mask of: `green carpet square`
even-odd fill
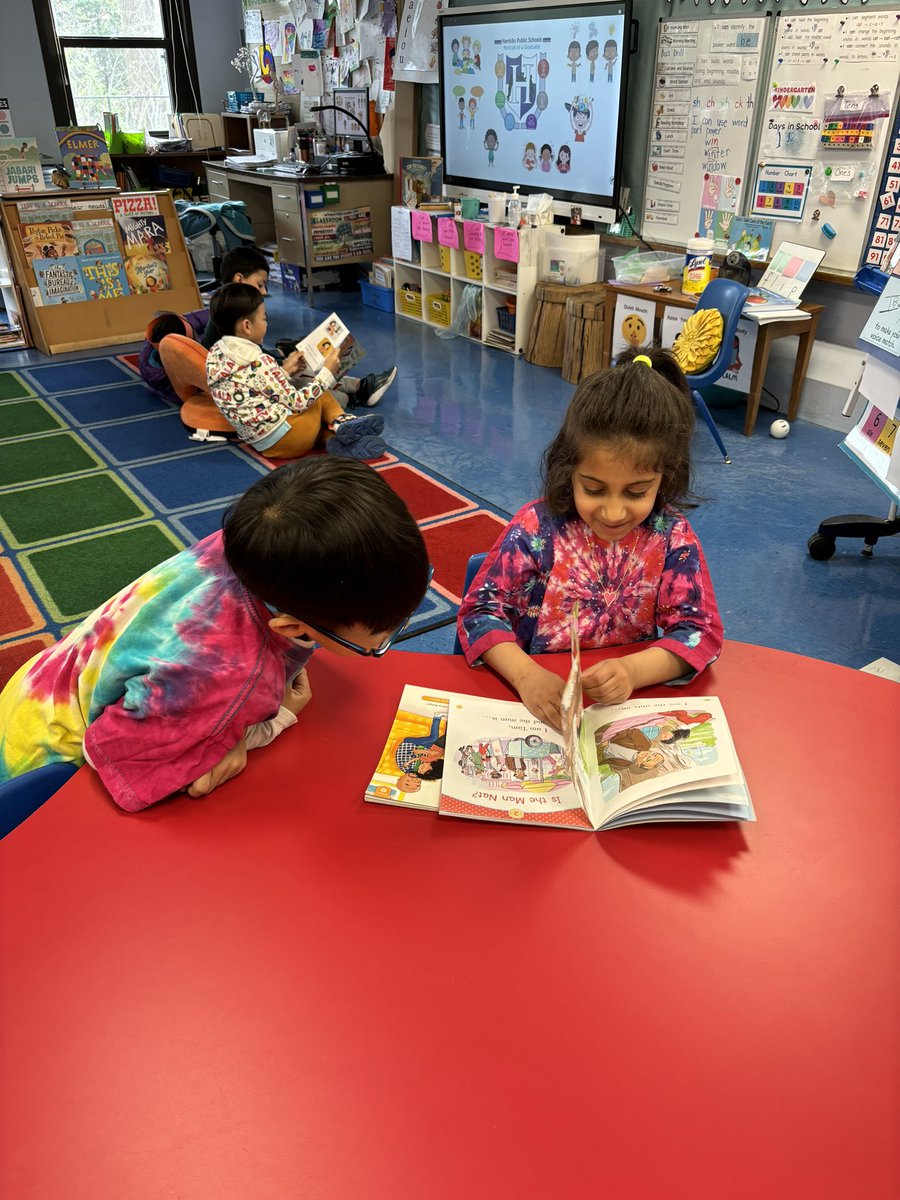
[[[17,373],[10,371],[1,371],[0,376],[0,401],[35,395],[33,391]]]
[[[0,407],[0,439],[4,440],[47,431],[64,428],[63,424],[43,402],[36,398],[29,400],[7,403]]]
[[[22,553],[19,561],[44,601],[53,619],[58,622],[67,622],[86,615],[146,571],[184,547],[161,523],[151,522],[124,530],[78,539],[59,545]]]
[[[0,493],[0,529],[10,544],[16,548],[65,537],[82,532],[93,532],[152,516],[151,511],[144,505],[110,472]]]
[[[105,466],[73,433],[63,433],[0,444],[0,487],[53,478],[85,471]]]

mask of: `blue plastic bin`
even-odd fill
[[[360,280],[363,304],[389,312],[393,312],[395,307],[393,290],[372,284],[365,280]]]

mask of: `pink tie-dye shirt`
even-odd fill
[[[83,762],[86,756],[119,806],[135,812],[185,787],[211,769],[240,740],[248,728],[277,714],[287,678],[304,666],[312,651],[270,631],[268,608],[244,588],[225,562],[220,531],[156,566],[104,604],[59,642],[23,666],[0,694],[0,781],[54,762]]]
[[[578,515],[552,516],[542,500],[521,508],[491,550],[461,605],[458,621],[460,642],[468,662],[474,665],[491,646],[514,641],[528,653],[568,652],[570,645],[570,616],[576,600],[579,604],[579,643],[584,649],[651,641],[687,661],[691,677],[719,657],[723,638],[722,626],[706,564],[696,535],[685,517],[668,508],[652,514],[620,542],[612,545],[596,537]]]

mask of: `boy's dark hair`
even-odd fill
[[[193,331],[187,332],[190,328],[182,316],[173,312],[164,312],[158,314],[150,326],[148,339],[153,346],[157,346],[162,339],[169,334],[176,334],[193,337]]]
[[[558,434],[543,453],[542,468],[545,501],[554,516],[575,513],[572,473],[593,443],[610,443],[617,452],[634,459],[636,464],[663,473],[653,510],[657,512],[668,504],[676,508],[695,507],[691,486],[691,443],[695,422],[694,405],[686,378],[672,355],[666,350],[645,347],[623,351],[613,366],[583,380],[574,393]],[[633,361],[639,353],[650,358],[653,367]]]
[[[223,284],[232,282],[237,274],[246,276],[262,270],[269,274],[269,263],[265,255],[255,247],[238,246],[228,251],[222,257],[220,267],[220,279]]]
[[[214,293],[210,305],[210,318],[222,335],[233,335],[238,322],[250,316],[265,303],[265,296],[252,285],[244,283],[230,283],[222,286]]]
[[[223,519],[225,556],[231,569],[253,595],[287,614],[334,630],[360,623],[373,634],[395,630],[419,605],[428,587],[428,556],[422,535],[405,504],[378,472],[360,461],[325,455],[310,457],[267,473],[232,506]]]

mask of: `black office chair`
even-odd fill
[[[486,552],[480,552],[470,556],[466,568],[463,589],[463,595],[464,597],[487,556]],[[453,653],[458,655],[462,655],[462,648],[457,631],[454,642]]]
[[[699,297],[695,311],[714,308],[722,314],[724,326],[722,341],[717,354],[710,365],[698,374],[686,376],[695,405],[710,431],[727,465],[731,462],[715,422],[699,389],[716,382],[731,366],[734,360],[734,339],[749,289],[735,280],[718,278],[710,282]]]

